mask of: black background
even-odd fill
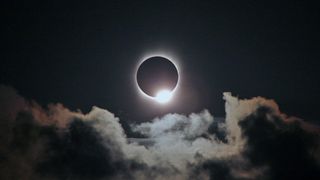
[[[275,99],[283,112],[310,120],[317,120],[320,88],[319,83],[320,71],[319,31],[320,9],[318,5],[309,1],[253,1],[220,1],[190,3],[171,1],[166,2],[162,1],[101,1],[97,2],[61,1],[11,1],[1,3],[2,21],[1,30],[2,40],[0,74],[0,83],[15,87],[21,94],[29,99],[34,99],[42,105],[59,102],[74,110],[78,108],[86,112],[94,105],[106,108],[120,117],[133,121],[145,121],[168,112],[189,113],[207,108],[216,116],[224,116],[224,103],[221,92],[230,91],[235,95],[245,98],[260,96]],[[179,92],[173,102],[164,106],[146,100],[137,93],[133,78],[136,66],[144,55],[159,51],[172,55],[179,61],[182,79]]]

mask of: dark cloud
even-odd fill
[[[136,179],[220,179],[320,179],[319,156],[319,128],[300,119],[286,116],[280,112],[277,104],[273,101],[259,97],[246,100],[242,100],[225,93],[224,98],[226,102],[226,118],[215,118],[206,110],[188,115],[170,114],[139,124],[131,124],[124,120],[120,120],[107,110],[95,107],[87,115],[80,112],[73,112],[59,104],[52,104],[45,108],[26,100],[17,94],[14,89],[4,86],[0,86],[0,117],[1,123],[0,140],[0,179]]]
[[[294,120],[291,122],[285,122],[281,117],[274,114],[273,110],[268,107],[263,106],[258,108],[255,112],[247,117],[239,123],[242,129],[243,135],[247,140],[247,147],[243,154],[247,157],[254,166],[267,166],[270,179],[319,179],[320,177],[319,164],[317,164],[315,157],[319,143],[319,135],[308,131],[302,128],[300,120]]]
[[[67,131],[60,134],[53,134],[49,139],[47,148],[45,153],[49,155],[46,160],[38,165],[39,172],[44,176],[55,176],[59,179],[84,179],[108,177],[113,176],[122,171],[126,172],[130,163],[122,159],[115,159],[114,157],[122,157],[121,151],[115,151],[112,149],[118,148],[117,145],[109,142],[105,146],[101,143],[108,140],[101,138],[98,132],[88,124],[80,120],[73,120]]]
[[[0,172],[0,179],[74,179],[95,179],[113,177],[118,176],[124,179],[131,177],[130,171],[134,171],[143,168],[143,164],[136,161],[123,158],[124,156],[117,143],[102,137],[90,123],[76,118],[71,120],[69,125],[64,130],[53,125],[44,125],[37,123],[32,114],[26,111],[20,111],[17,115],[11,130],[10,142],[7,144],[1,144],[2,149],[0,162],[1,166]]]
[[[208,161],[203,164],[203,169],[207,170],[209,173],[210,179],[214,179],[225,180],[233,179],[232,174],[231,176],[230,168],[225,162],[213,161]]]

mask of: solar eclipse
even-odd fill
[[[152,56],[143,61],[139,66],[137,71],[136,76],[137,85],[142,94],[160,103],[165,103],[169,102],[173,95],[173,93],[177,86],[178,85],[179,75],[176,65],[171,61],[167,58],[160,56]]]

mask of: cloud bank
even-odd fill
[[[87,114],[71,111],[61,104],[51,104],[43,108],[33,101],[29,101],[20,96],[14,89],[6,86],[0,86],[0,179],[46,179],[50,180],[61,179],[153,179],[161,180],[182,179],[211,179],[215,180],[232,179],[320,179],[320,159],[319,142],[320,128],[301,119],[288,116],[280,112],[279,108],[275,101],[259,97],[248,99],[240,99],[224,92],[226,118],[215,118],[208,110],[188,115],[170,114],[139,124],[131,124],[131,131],[140,134],[140,138],[128,138],[118,118],[112,113],[107,110],[95,107]]]

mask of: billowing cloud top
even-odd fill
[[[170,114],[139,124],[131,124],[131,131],[140,134],[140,138],[128,138],[118,118],[107,110],[95,107],[87,114],[71,111],[60,104],[51,104],[44,109],[36,103],[26,100],[16,93],[14,89],[0,85],[0,179],[125,179],[216,179],[220,180],[225,179],[320,179],[319,127],[308,123],[298,118],[287,116],[281,113],[276,102],[260,97],[244,100],[234,97],[229,93],[224,93],[226,113],[226,118],[215,118],[206,110],[188,115]]]

